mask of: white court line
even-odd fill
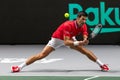
[[[94,77],[90,77],[83,80],[90,80],[101,76],[92,76]]]
[[[0,58],[0,63],[15,63],[22,62],[26,61],[26,58]],[[37,63],[51,63],[59,61],[64,60],[63,58],[53,58],[49,59],[43,58],[45,59],[42,59],[38,61],[34,62]]]

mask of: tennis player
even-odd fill
[[[88,38],[87,25],[85,24],[86,22],[86,20],[88,16],[86,12],[82,11],[78,12],[78,14],[76,20],[70,21],[66,21],[60,25],[57,29],[52,35],[51,39],[41,52],[30,57],[23,63],[17,66],[12,66],[12,72],[20,72],[24,67],[29,65],[38,60],[45,58],[47,56],[53,51],[61,46],[66,45],[64,46],[68,46],[72,49],[76,50],[81,53],[85,55],[91,60],[99,65],[102,71],[108,71],[109,69],[107,65],[103,63],[89,50],[84,47],[84,46],[88,44],[89,42],[87,38]],[[74,37],[78,35],[82,35],[83,36],[83,40],[79,41]]]

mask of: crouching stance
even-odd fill
[[[59,48],[59,47],[64,45],[67,46],[68,46],[73,49],[76,50],[85,55],[91,60],[94,62],[96,62],[100,67],[102,71],[108,71],[109,69],[107,65],[103,63],[89,50],[84,47],[85,44],[86,46],[89,42],[87,38],[88,38],[87,25],[85,24],[87,17],[87,13],[83,11],[79,12],[78,13],[76,20],[70,21],[66,21],[60,25],[52,35],[51,39],[41,52],[28,58],[25,62],[17,66],[12,66],[12,72],[17,72],[21,71],[24,67],[29,65],[38,60],[42,59],[47,56],[53,51],[57,48]],[[80,41],[76,40],[75,36],[78,36],[76,35],[81,35],[83,36],[83,40]]]

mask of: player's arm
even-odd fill
[[[81,41],[75,41],[68,36],[64,36],[64,44],[67,46],[76,46],[83,45],[83,42]]]
[[[87,35],[83,35],[83,40],[87,40],[88,36]]]
[[[89,43],[88,36],[87,35],[83,35],[83,41],[84,45],[87,45]]]
[[[63,26],[67,26],[65,27],[64,28],[64,32],[63,30],[64,37],[63,35],[64,44],[67,46],[75,46],[84,45],[83,41],[74,41],[72,37],[71,39],[71,35],[70,32],[72,31],[69,25],[67,24]]]
[[[87,25],[85,24],[83,28],[82,35],[83,33],[83,41],[84,45],[87,45],[89,43],[88,38]]]

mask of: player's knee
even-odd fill
[[[74,49],[82,53],[82,54],[86,54],[85,49],[83,46],[78,46],[74,48],[73,46],[73,50]]]
[[[70,47],[68,48],[75,49],[75,46],[68,46]]]
[[[81,46],[68,46],[72,49],[78,50],[82,50],[84,48]]]

